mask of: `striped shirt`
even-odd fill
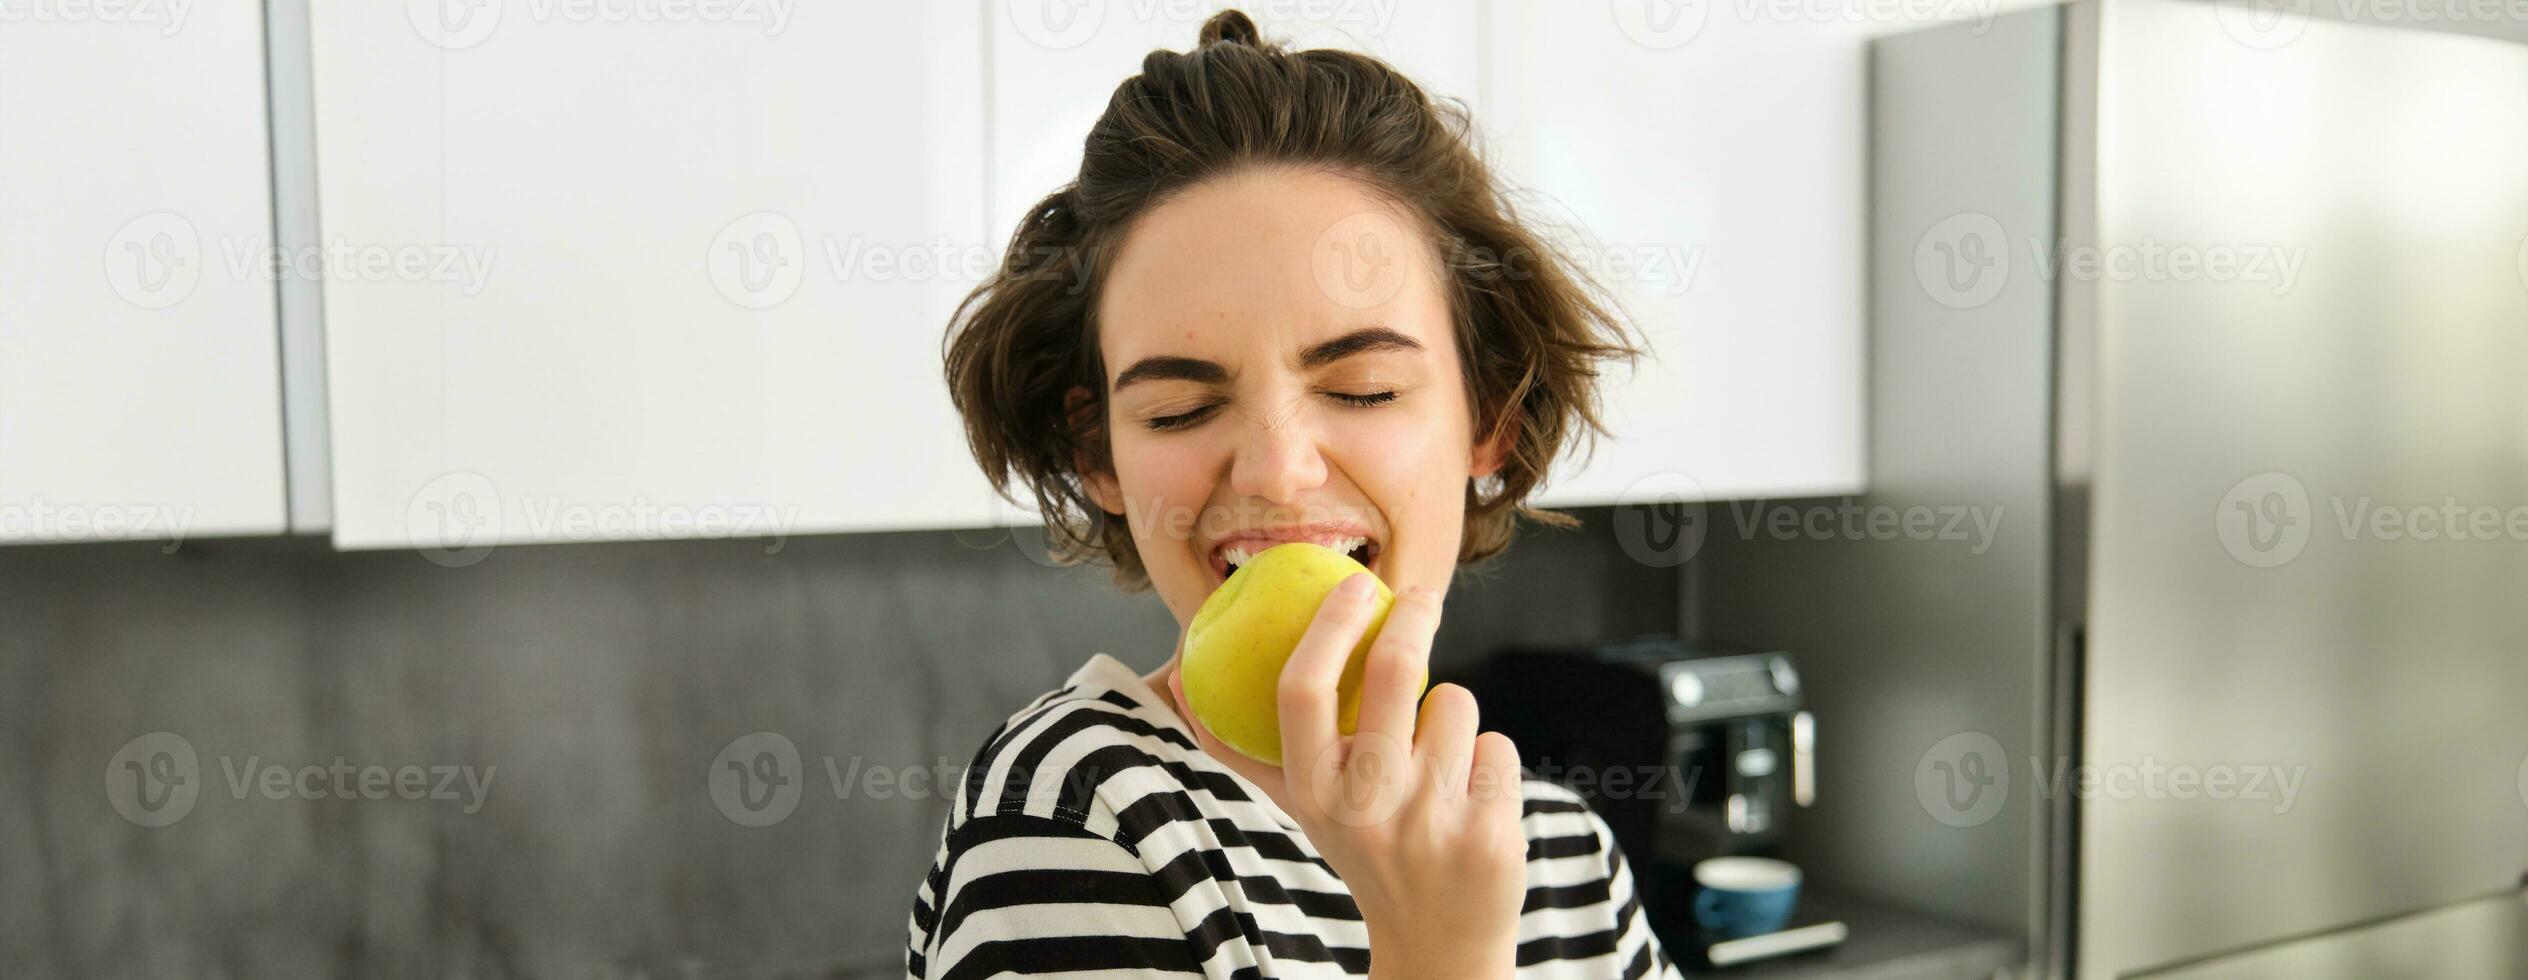
[[[1103,653],[997,728],[966,771],[910,917],[907,975],[947,980],[1021,974],[1126,971],[1139,975],[1263,978],[1365,976],[1370,958],[1364,925],[1350,893],[1292,819],[1259,788],[1202,752],[1180,718],[1128,666]],[[1648,927],[1625,861],[1605,823],[1570,791],[1543,780],[1523,781],[1528,887],[1517,930],[1518,978],[1680,978]]]

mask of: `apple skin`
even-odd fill
[[[1276,767],[1282,764],[1277,697],[1280,674],[1329,593],[1348,576],[1368,570],[1348,555],[1313,543],[1291,542],[1268,548],[1232,574],[1201,606],[1187,629],[1179,675],[1190,710],[1222,743],[1249,757]],[[1338,731],[1346,736],[1356,732],[1365,659],[1396,599],[1391,589],[1373,576],[1376,587],[1373,617],[1346,664],[1338,683]],[[1416,696],[1429,680],[1426,670]]]

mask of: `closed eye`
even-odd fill
[[[1216,412],[1220,406],[1214,403],[1185,412],[1151,418],[1145,421],[1145,427],[1153,431],[1171,431],[1190,427],[1200,423]],[[1389,390],[1363,393],[1325,392],[1330,396],[1345,404],[1357,407],[1372,407],[1393,402],[1398,398],[1398,392]]]
[[[1369,407],[1394,401],[1399,396],[1395,390],[1360,393],[1327,392],[1333,397],[1347,404],[1362,407]]]
[[[1154,431],[1168,431],[1188,427],[1201,421],[1217,410],[1218,405],[1214,404],[1177,414],[1150,418],[1144,423],[1147,428]]]

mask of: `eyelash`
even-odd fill
[[[1207,418],[1219,407],[1215,404],[1178,414],[1153,418],[1146,421],[1145,426],[1153,431],[1171,431],[1189,427]],[[1382,405],[1394,401],[1398,396],[1398,392],[1390,390],[1360,394],[1333,392],[1325,393],[1352,407],[1367,408]]]

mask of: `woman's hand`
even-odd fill
[[[1242,755],[1218,741],[1198,719],[1191,723],[1204,750],[1263,789],[1294,819],[1352,893],[1370,935],[1373,977],[1508,978],[1514,970],[1516,925],[1525,894],[1526,841],[1523,833],[1519,757],[1513,742],[1499,732],[1477,732],[1478,709],[1471,692],[1453,683],[1434,686],[1415,711],[1442,602],[1430,588],[1413,587],[1399,596],[1366,660],[1356,735],[1337,733],[1337,681],[1372,615],[1370,575],[1357,573],[1328,595],[1281,674],[1277,695],[1284,765],[1278,769]],[[1179,671],[1170,671],[1173,694],[1189,720]]]

